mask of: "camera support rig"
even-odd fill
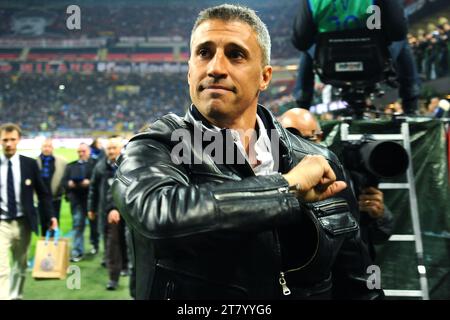
[[[377,188],[384,189],[406,189],[409,195],[410,213],[413,229],[413,234],[395,234],[390,236],[389,241],[401,241],[414,242],[417,259],[417,269],[419,276],[420,286],[420,290],[403,290],[385,289],[384,291],[386,296],[407,297],[419,297],[425,300],[429,300],[429,294],[427,277],[424,262],[423,246],[421,232],[414,175],[412,163],[409,125],[406,117],[401,119],[401,132],[398,134],[371,134],[370,138],[376,141],[401,141],[408,156],[408,167],[406,171],[407,183],[380,183]],[[349,134],[350,123],[343,122],[340,127],[341,141],[361,141],[365,135],[359,134]]]

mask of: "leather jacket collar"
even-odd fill
[[[274,138],[278,140],[278,143],[280,159],[275,159],[276,162],[281,161],[278,166],[278,171],[283,173],[288,171],[293,167],[292,145],[290,139],[285,130],[272,114],[262,105],[258,104],[257,113],[260,118],[263,122],[268,135],[272,139]],[[203,132],[207,130],[213,130],[213,126],[209,122],[200,112],[195,105],[191,104],[184,118],[188,122],[199,129]],[[276,134],[271,134],[272,130],[276,130]],[[272,140],[272,145],[275,143]],[[225,128],[220,131],[223,132]]]

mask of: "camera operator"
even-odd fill
[[[298,12],[294,21],[292,42],[295,47],[301,51],[299,68],[296,86],[294,90],[295,98],[299,107],[309,109],[312,101],[314,84],[313,60],[318,33],[341,31],[353,29],[362,29],[367,28],[366,23],[369,17],[367,10],[371,5],[377,5],[380,9],[381,30],[386,40],[386,45],[390,44],[389,49],[397,73],[399,85],[399,93],[406,113],[413,114],[417,112],[420,89],[420,83],[413,54],[406,37],[407,33],[407,23],[401,0],[357,0],[343,2],[328,0],[301,0]]]
[[[384,199],[383,192],[375,187],[365,187],[359,192],[352,179],[347,179],[353,191],[358,197],[359,211],[363,213],[360,218],[361,238],[367,243],[371,257],[375,260],[375,244],[381,244],[388,240],[392,233],[393,225],[393,217],[391,212],[384,204]],[[307,110],[300,108],[295,108],[287,111],[279,118],[280,123],[289,131],[315,143],[321,143],[323,135],[320,125],[312,113]],[[346,168],[346,174],[350,175]]]

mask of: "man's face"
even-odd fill
[[[53,146],[51,141],[49,140],[45,140],[42,145],[41,147],[41,151],[44,156],[49,156],[53,154]]]
[[[10,131],[5,131],[5,130],[0,132],[0,137],[4,154],[7,158],[11,158],[15,154],[17,150],[17,146],[20,140],[20,138],[19,134],[16,130]]]
[[[266,89],[271,79],[273,69],[269,66],[262,67],[262,51],[258,44],[255,32],[248,24],[237,21],[224,21],[215,19],[206,21],[200,24],[193,34],[192,39],[188,78],[192,102],[207,119],[214,122],[232,121],[237,119],[249,108],[256,108],[259,92]]]
[[[90,154],[90,150],[88,146],[86,145],[80,145],[78,148],[77,152],[78,154],[79,160],[81,160],[85,161],[89,159]]]
[[[121,148],[121,142],[117,139],[112,139],[107,142],[106,150],[107,156],[110,161],[116,161],[116,159],[120,156]]]

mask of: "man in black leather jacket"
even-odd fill
[[[114,201],[132,231],[136,269],[136,299],[290,299],[341,298],[374,299],[384,296],[381,289],[369,289],[367,268],[371,263],[366,246],[360,241],[357,219],[357,203],[343,181],[343,171],[338,159],[326,149],[295,136],[284,130],[267,109],[257,103],[259,92],[266,89],[271,79],[270,52],[270,38],[266,27],[252,10],[240,6],[222,5],[201,11],[192,32],[188,79],[192,104],[184,118],[169,114],[150,125],[149,130],[132,137],[118,163],[119,167],[112,189]]]

